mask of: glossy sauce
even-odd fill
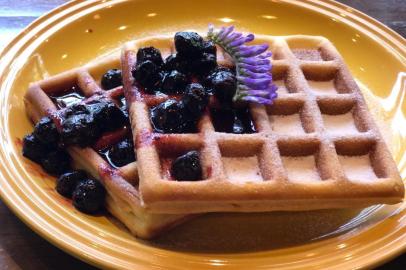
[[[65,108],[69,106],[80,102],[85,98],[83,94],[82,95],[82,90],[77,86],[72,86],[72,87],[66,90],[62,91],[63,95],[49,95],[52,101],[54,102],[58,109]]]

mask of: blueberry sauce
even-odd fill
[[[81,89],[77,86],[75,85],[70,88],[63,91],[61,95],[55,94],[53,94],[49,96],[53,102],[54,102],[58,109],[64,108],[69,106],[80,102],[85,98],[83,94]]]

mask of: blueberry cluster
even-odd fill
[[[54,175],[58,175],[70,169],[70,157],[61,147],[59,134],[53,121],[48,117],[44,117],[36,124],[32,133],[27,135],[23,138],[23,147],[22,152],[24,156],[41,165],[44,170],[50,174]]]
[[[60,136],[54,123],[49,117],[43,117],[35,126],[33,132],[24,137],[23,142],[23,148],[22,152],[24,156],[35,162],[40,164],[45,171],[52,175],[60,175],[57,183],[56,190],[63,196],[73,199],[74,206],[79,210],[86,213],[94,213],[101,209],[104,201],[105,191],[103,187],[98,181],[88,178],[84,172],[80,171],[71,171],[70,162],[70,157],[67,152],[63,149],[62,136]]]
[[[137,61],[132,73],[138,84],[144,88],[149,93],[162,92],[166,94],[175,94],[182,95],[181,100],[170,99],[152,108],[151,109],[151,121],[154,128],[157,132],[164,133],[188,133],[196,131],[196,124],[208,103],[208,93],[211,92],[198,83],[190,83],[193,76],[202,77],[209,75],[217,67],[216,54],[216,47],[212,42],[204,41],[202,37],[194,32],[178,32],[175,36],[174,40],[177,53],[169,56],[163,61],[160,51],[153,47],[148,47],[140,48],[137,53]]]
[[[162,133],[190,133],[196,131],[196,124],[208,103],[208,95],[202,85],[198,83],[192,83],[187,85],[185,93],[180,101],[174,99],[170,99],[152,108],[151,109],[151,121],[155,131]]]
[[[63,196],[67,198],[72,199],[74,206],[80,211],[89,214],[93,214],[99,212],[102,208],[104,203],[106,191],[99,181],[93,179],[88,177],[84,171],[70,171],[63,174],[58,178],[56,188],[57,192]]]
[[[143,87],[147,93],[162,92],[166,94],[183,94],[185,91],[191,76],[205,76],[211,72],[217,66],[216,55],[216,46],[210,41],[206,41],[198,34],[194,32],[177,32],[175,36],[174,40],[177,53],[170,55],[163,61],[162,56],[159,50],[153,47],[148,47],[140,48],[137,53],[137,61],[135,66],[132,71],[133,76],[139,85]]]
[[[104,132],[113,130],[123,126],[127,123],[128,119],[121,109],[112,101],[104,98],[96,101],[92,101],[86,104],[81,103],[68,106],[61,117],[63,119],[61,127],[62,129],[62,140],[65,145],[77,145],[84,147],[92,144]]]
[[[72,171],[70,165],[70,157],[64,149],[65,146],[72,145],[87,146],[95,142],[103,132],[111,131],[128,124],[128,115],[124,98],[123,98],[118,106],[112,101],[102,96],[97,100],[93,100],[87,103],[77,102],[65,108],[57,117],[61,120],[59,132],[54,122],[50,117],[44,117],[36,124],[32,133],[24,137],[22,152],[24,156],[33,161],[40,164],[45,171],[52,175],[59,175],[56,188],[57,192],[68,198],[72,198],[74,207],[83,212],[91,214],[99,211],[103,205],[106,191],[103,186],[97,181],[87,176],[85,172],[81,171]],[[122,166],[135,160],[135,157],[131,140],[125,140],[113,146],[109,150],[110,156],[117,166]],[[111,69],[104,74],[101,80],[101,84],[104,89],[111,89],[121,85],[121,71],[116,69]]]
[[[166,68],[178,70],[187,74],[191,74],[200,76],[204,76],[216,67],[217,65],[216,47],[213,42],[204,40],[200,35],[194,32],[179,32],[175,34],[174,41],[177,53],[169,56],[166,60]]]

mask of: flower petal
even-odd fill
[[[234,29],[234,26],[230,26],[225,28],[223,26],[221,32],[220,30],[219,38],[220,40],[224,40]]]
[[[273,102],[273,100],[260,97],[252,96],[245,96],[241,98],[243,100],[256,103],[267,105],[271,105]]]
[[[258,65],[256,64],[263,65],[270,65],[270,60],[266,59],[259,59],[256,57],[249,57],[247,58],[242,58],[240,62],[247,64],[254,65]]]
[[[264,52],[269,48],[268,44],[263,44],[261,45],[255,45],[249,46],[241,45],[240,48],[239,52],[237,54],[242,57],[247,57],[256,56]]]
[[[255,73],[266,73],[270,71],[271,70],[271,66],[269,65],[251,65],[243,63],[242,62],[239,66],[244,69],[251,71]]]
[[[250,42],[254,40],[255,36],[255,35],[250,33],[250,34],[247,35],[245,39],[245,42]]]

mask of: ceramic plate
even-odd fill
[[[365,94],[367,101],[389,144],[404,180],[406,175],[406,135],[405,131],[406,95],[406,41],[381,24],[362,13],[332,1],[207,0],[203,1],[175,0],[131,1],[117,0],[105,1],[73,1],[50,12],[33,23],[14,39],[1,54],[0,77],[0,163],[0,194],[9,207],[31,228],[57,246],[79,258],[99,267],[141,269],[209,269],[221,266],[230,269],[287,269],[320,268],[343,269],[375,266],[403,252],[406,246],[406,215],[405,204],[392,206],[376,206],[364,209],[318,211],[293,213],[243,214],[210,214],[196,219],[177,228],[152,242],[146,242],[134,238],[112,218],[107,216],[91,217],[76,211],[54,191],[54,179],[40,172],[37,166],[21,157],[21,138],[33,128],[25,114],[23,96],[30,82],[83,64],[94,58],[112,51],[126,41],[154,34],[166,34],[185,29],[205,30],[209,21],[217,25],[234,24],[238,29],[260,34],[281,35],[301,34],[325,36],[331,40],[342,54]]]

